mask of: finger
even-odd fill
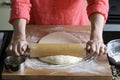
[[[105,49],[106,48],[102,47],[100,49],[100,53],[102,56],[105,52]]]
[[[10,44],[6,49],[6,51],[7,53],[11,51],[12,51],[12,46]]]
[[[94,54],[96,50],[96,46],[94,44],[90,46],[90,54],[94,55],[92,54]]]
[[[105,45],[104,50],[104,54],[107,54],[107,47]]]
[[[6,50],[6,52],[8,56],[13,55],[12,50],[12,45],[9,45]]]
[[[28,46],[26,42],[22,47],[22,55],[24,55],[26,50],[27,50],[27,48]]]
[[[25,43],[22,48],[23,51],[27,51],[26,50],[28,46],[28,45],[29,44]]]
[[[20,55],[24,55],[25,52],[27,48],[27,42],[25,41],[19,41],[18,44],[18,53],[19,51]]]
[[[86,47],[86,51],[89,52],[90,50],[90,45],[87,45]]]
[[[22,45],[19,41],[18,44],[17,49],[19,54],[22,55],[23,53],[22,49]]]
[[[96,47],[95,55],[96,53],[96,55],[100,55],[101,45],[97,44]]]
[[[12,45],[9,46],[9,51],[12,51]]]
[[[97,53],[97,49],[96,45],[92,45],[91,50],[90,48],[90,52],[91,56],[95,58],[98,54]]]
[[[23,49],[23,45],[26,43],[22,42],[18,42],[18,48],[17,48],[20,55],[23,55],[24,53]]]
[[[14,45],[13,46],[12,52],[15,54],[12,56],[20,56],[17,48],[18,48],[17,45],[18,47],[18,43]]]

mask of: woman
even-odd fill
[[[13,25],[14,29],[12,40],[7,50],[11,52],[11,55],[17,56],[24,55],[24,51],[25,51],[28,44],[26,40],[26,36],[25,32],[26,24],[32,24],[36,25],[43,24],[49,24],[60,25],[58,24],[65,25],[87,25],[88,23],[88,17],[91,23],[91,32],[90,39],[87,43],[86,45],[86,49],[90,54],[92,56],[101,55],[105,53],[106,53],[106,47],[104,44],[102,36],[103,28],[104,25],[106,21],[108,14],[108,8],[109,8],[108,4],[108,0],[87,0],[88,4],[87,8],[86,8],[84,0],[11,0],[11,10],[10,23]]]

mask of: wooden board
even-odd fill
[[[86,63],[82,63],[79,65],[75,65],[71,68],[55,69],[49,69],[43,68],[39,70],[36,70],[28,67],[26,66],[25,68],[24,63],[22,66],[20,70],[16,72],[8,72],[5,70],[4,69],[2,75],[3,79],[20,80],[112,80],[112,76],[109,63],[106,55],[105,55],[97,58],[97,62],[88,64],[90,62]],[[90,27],[86,26],[81,27],[77,26],[70,26],[56,25],[58,26],[52,25],[54,26],[48,25],[42,26],[36,26],[32,25],[27,27],[27,40],[31,43],[35,43],[39,41],[39,39],[49,33],[56,31],[65,31],[70,33],[80,39],[81,39],[82,43],[86,44],[85,43],[89,40],[90,31]],[[76,68],[77,66],[77,70]],[[100,70],[97,70],[98,69]],[[87,70],[89,71],[86,71]]]

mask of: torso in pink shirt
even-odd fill
[[[88,4],[88,7],[86,8],[84,0],[11,0],[11,10],[10,23],[12,23],[14,19],[22,18],[26,19],[27,23],[34,24],[52,24],[69,25],[87,25],[88,23],[88,17],[90,17],[92,13],[97,13],[95,12],[102,14],[104,16],[105,20],[106,21],[108,14],[108,0],[87,0]]]
[[[32,5],[30,15],[30,24],[56,24],[71,25],[87,25],[88,23],[88,17],[86,11],[85,3],[84,0],[30,0],[30,2]]]

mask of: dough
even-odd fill
[[[80,40],[71,34],[66,32],[54,32],[52,33],[51,33],[42,38],[39,42],[40,44],[45,43],[58,43],[62,44],[67,43],[80,43]],[[48,56],[40,58],[39,58],[41,61],[46,62],[52,64],[72,64],[77,63],[82,60],[82,58],[68,55],[55,55],[51,56]]]
[[[55,56],[49,56],[41,58],[39,58],[40,60],[48,63],[55,64],[61,64],[59,65],[66,64],[72,64],[77,63],[82,60],[82,58],[74,57],[75,56],[63,55],[57,55]]]
[[[60,44],[69,43],[80,43],[80,40],[71,34],[66,32],[55,32],[51,33],[43,37],[39,42],[40,43],[62,43]]]

